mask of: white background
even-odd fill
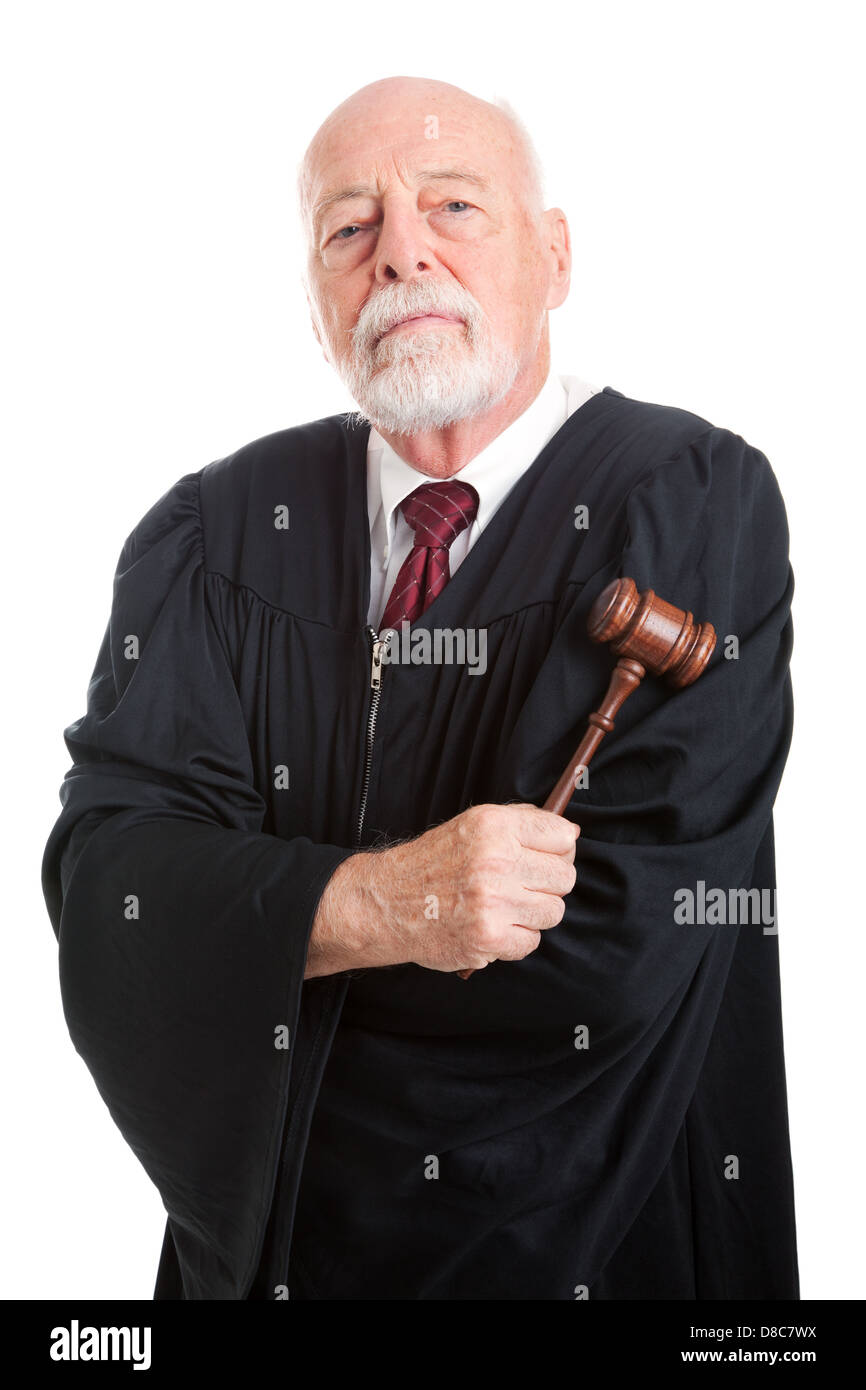
[[[314,343],[299,279],[301,256],[293,204],[295,167],[315,129],[333,107],[366,82],[396,74],[434,77],[514,104],[533,133],[547,171],[547,201],[568,213],[576,258],[570,299],[551,318],[554,369],[645,399],[686,408],[742,435],[771,459],[787,502],[795,573],[795,741],[776,809],[779,939],[803,1298],[863,1298],[863,987],[861,665],[863,224],[860,6],[837,3],[584,3],[502,6],[325,3],[304,14],[291,4],[97,3],[8,5],[0,37],[4,144],[3,295],[4,813],[3,1109],[4,1297],[151,1297],[164,1224],[161,1200],[113,1124],[66,1032],[57,980],[57,947],[40,892],[39,865],[69,761],[61,730],[79,716],[109,610],[113,572],[122,542],[149,505],[179,477],[263,434],[353,406]]]

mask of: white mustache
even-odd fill
[[[447,303],[448,295],[434,299],[432,293],[425,294],[420,303],[418,294],[412,296],[415,302],[407,302],[406,296],[389,293],[378,296],[363,307],[352,334],[355,348],[365,351],[372,349],[391,328],[408,319],[429,314],[463,319],[471,333],[478,319],[479,309],[472,303]]]

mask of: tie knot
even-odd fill
[[[439,482],[424,484],[415,489],[400,505],[406,520],[415,533],[415,545],[434,548],[448,548],[457,535],[473,523],[478,509],[479,499],[475,488],[456,479]]]

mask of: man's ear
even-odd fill
[[[547,310],[561,306],[569,294],[572,259],[570,229],[565,213],[561,208],[550,208],[543,215],[543,246],[549,260],[550,272],[550,284],[546,305]]]

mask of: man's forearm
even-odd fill
[[[383,850],[365,850],[343,861],[332,874],[321,896],[310,935],[304,977],[306,979],[335,974],[347,970],[397,963],[393,952],[396,948],[392,935],[384,931],[386,911],[380,890]],[[390,940],[392,951],[389,955],[387,945]]]

